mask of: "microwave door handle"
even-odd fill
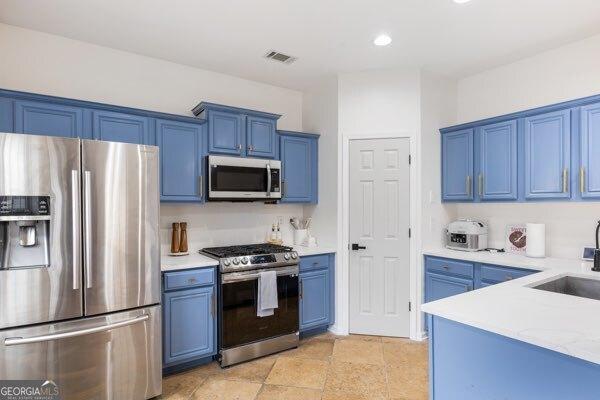
[[[271,195],[272,179],[271,172],[271,168],[270,163],[267,163],[267,167],[266,165],[267,171],[267,197],[270,197]]]

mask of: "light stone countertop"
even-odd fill
[[[444,249],[432,249],[423,254],[477,262],[533,269],[542,271],[528,276],[422,305],[422,311],[431,314],[548,349],[595,363],[600,365],[600,301],[538,290],[530,287],[561,276],[568,275],[600,279],[600,273],[591,272],[592,263],[578,260],[544,259],[534,259],[508,254],[469,253]]]
[[[218,261],[205,255],[199,254],[197,250],[195,251],[190,251],[190,255],[184,256],[177,256],[161,255],[161,272],[200,268],[218,266]],[[298,253],[300,257],[313,255],[335,253],[336,249],[332,246],[322,246],[310,247],[290,245]]]

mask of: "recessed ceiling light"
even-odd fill
[[[452,0],[456,3],[459,4],[463,4],[468,2],[472,0]]]
[[[377,46],[385,46],[389,45],[392,41],[391,37],[385,34],[381,34],[375,38],[373,43]]]

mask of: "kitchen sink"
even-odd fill
[[[565,276],[534,286],[530,286],[534,289],[542,290],[557,293],[598,300],[600,300],[600,280],[590,279],[571,276]]]

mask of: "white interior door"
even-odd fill
[[[351,333],[404,337],[409,337],[410,261],[409,247],[410,209],[410,188],[409,139],[368,139],[350,141],[349,168],[350,188],[349,242],[365,248],[350,250],[349,299],[350,312],[349,327]]]

